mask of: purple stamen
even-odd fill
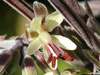
[[[61,54],[55,46],[54,44],[49,43],[49,45],[57,55]]]
[[[58,49],[59,50],[64,54],[64,52],[61,48],[56,45],[56,46]]]

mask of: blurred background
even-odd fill
[[[0,1],[0,35],[8,34],[7,38],[11,37],[12,36],[18,36],[24,33],[25,31],[25,24],[30,24],[30,22],[28,20],[18,13],[7,4],[5,3],[1,0]],[[49,12],[53,12],[54,10],[51,5],[46,1],[48,0],[39,0],[37,1],[41,2],[46,5],[49,11]],[[28,3],[32,5],[33,2],[38,0],[26,0]],[[18,71],[13,75],[20,75],[22,74],[18,74],[21,73],[20,70],[20,69],[18,66]],[[64,67],[65,67],[66,64],[62,65],[59,66],[60,70]],[[100,22],[100,18],[98,16],[97,20]],[[41,71],[40,74],[41,75],[44,73],[40,70],[38,71]],[[60,61],[59,64],[61,63]],[[81,1],[83,0],[79,0]]]
[[[1,0],[0,1],[0,35],[8,34],[8,37],[18,35],[22,35],[20,34],[24,33],[25,29],[25,24],[30,24],[30,22],[28,20],[18,13],[7,4],[5,3]],[[40,0],[40,2],[44,3],[47,7],[48,5],[48,7],[51,11],[50,12],[54,10],[49,3],[45,0]],[[33,2],[37,0],[25,0],[32,5]]]
[[[0,0],[0,35],[8,34],[8,37],[18,35],[22,35],[20,34],[24,33],[25,29],[25,24],[30,24],[30,22],[28,20],[18,13],[7,4],[2,1],[4,0]],[[33,2],[35,1],[39,1],[45,4],[47,7],[49,11],[50,12],[54,11],[54,10],[51,5],[46,1],[48,0],[26,0],[28,3],[32,5]]]

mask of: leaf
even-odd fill
[[[79,75],[87,74],[91,72],[89,70],[82,67],[78,67],[73,65],[71,65],[64,61],[60,59],[58,61],[58,66],[59,64],[58,68],[60,72],[62,72],[67,68],[75,69],[76,70],[80,71],[80,74]],[[59,65],[62,64],[64,65]]]
[[[98,61],[96,57],[95,57],[91,51],[87,50],[85,50],[84,53],[85,56],[94,64],[98,67],[100,68],[100,61]]]

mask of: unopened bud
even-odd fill
[[[12,57],[12,55],[10,51],[4,49],[0,49],[0,75],[2,75],[5,71]]]
[[[9,65],[6,70],[6,71],[8,75],[13,75],[11,74],[15,72],[17,68],[15,68],[19,65],[20,59],[20,51],[17,51],[12,54],[12,59],[9,64]]]
[[[45,5],[41,3],[36,1],[35,3],[34,1],[33,7],[35,14],[36,18],[38,16],[44,17],[48,15],[48,11]]]
[[[37,71],[33,61],[33,58],[31,56],[27,55],[24,57],[23,65],[22,74],[23,75],[37,75]]]

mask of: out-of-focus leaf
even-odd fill
[[[87,50],[85,50],[84,53],[87,58],[94,64],[100,68],[100,61],[98,61],[96,57],[95,57],[91,51]]]
[[[81,71],[80,72],[80,74],[79,75],[83,74],[87,74],[91,72],[89,70],[82,67],[78,67],[71,65],[66,62],[59,59],[58,64],[59,66],[58,67],[59,71],[62,72],[65,70],[63,69],[69,68],[77,70]],[[61,64],[62,64],[64,65],[59,65]]]

